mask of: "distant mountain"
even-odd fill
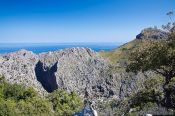
[[[143,30],[142,29],[141,33],[136,36],[136,39],[157,39],[155,40],[167,39],[168,37],[168,33],[159,29],[155,28],[147,28]]]

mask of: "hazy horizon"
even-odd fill
[[[0,44],[98,44],[102,43],[107,44],[125,44],[125,42],[0,42]]]
[[[15,52],[20,50],[23,49],[34,52],[35,53],[39,53],[53,51],[57,51],[62,49],[73,48],[89,48],[97,52],[100,51],[109,51],[119,47],[119,46],[123,44],[121,43],[0,43],[0,54]]]
[[[157,26],[159,27],[163,24],[169,22],[169,18],[166,15],[167,12],[175,9],[175,0],[83,0],[85,1],[79,0],[30,0],[26,1],[22,0],[7,0],[5,1],[1,1],[0,8],[0,43],[114,43],[125,43],[134,39],[137,34],[143,29],[152,26]]]

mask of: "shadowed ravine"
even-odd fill
[[[52,66],[50,67],[44,66],[42,62],[40,61],[39,60],[35,67],[35,72],[37,79],[42,85],[45,90],[50,93],[51,92],[52,92],[58,88],[58,86],[56,80],[55,72],[57,71],[57,66],[58,62],[57,62]]]

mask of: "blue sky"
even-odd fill
[[[46,42],[55,43],[78,42],[127,42],[135,38],[136,34],[137,34],[144,28],[152,26],[160,26],[166,23],[170,20],[166,15],[167,12],[171,10],[175,10],[175,0],[0,0],[0,42],[3,43],[19,43],[41,43]]]

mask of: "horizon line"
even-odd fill
[[[0,42],[0,44],[87,44],[85,43],[90,44],[103,43],[115,44],[118,43],[116,44],[121,43],[128,43],[126,42]]]

